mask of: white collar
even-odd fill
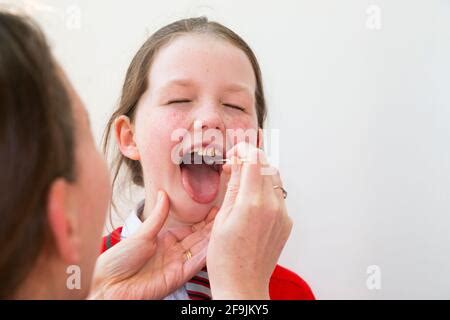
[[[139,217],[138,217],[144,206],[145,200],[141,200],[138,204],[135,209],[132,210],[129,215],[126,219],[121,233],[121,239],[124,239],[136,233],[142,224],[142,222]]]

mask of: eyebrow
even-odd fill
[[[253,96],[252,91],[248,86],[239,84],[230,84],[232,85],[228,85],[225,89],[225,91],[230,92],[244,92],[249,94]]]
[[[166,89],[171,86],[180,86],[185,87],[196,86],[195,82],[189,79],[179,78],[180,79],[176,79],[170,80],[160,88],[162,89]],[[243,84],[235,83],[234,83],[224,86],[224,91],[229,92],[245,92],[251,95],[253,95],[253,93],[251,89],[247,86]]]
[[[196,84],[192,81],[188,79],[184,79],[180,78],[181,79],[176,79],[170,80],[161,87],[163,89],[165,89],[171,86],[179,86],[188,87]]]

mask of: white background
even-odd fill
[[[280,167],[289,196],[287,202],[296,226],[281,258],[281,263],[299,273],[309,282],[319,299],[337,299],[450,298],[450,0],[394,0],[226,1],[124,1],[60,0],[0,1],[14,3],[38,19],[48,35],[55,54],[63,65],[87,105],[97,141],[118,98],[126,69],[133,55],[149,34],[158,28],[177,19],[205,14],[233,29],[249,42],[260,60],[269,106],[269,128],[281,129]],[[381,269],[381,290],[369,290],[366,285],[367,267],[375,264]],[[367,28],[368,10],[372,4],[381,10],[381,30]]]

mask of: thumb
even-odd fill
[[[232,207],[236,199],[237,195],[239,191],[240,184],[240,180],[241,166],[240,161],[237,157],[233,156],[231,159],[230,170],[231,170],[231,174],[228,182],[227,189],[222,206],[222,208]]]
[[[157,196],[157,202],[150,215],[143,223],[136,235],[139,236],[147,237],[150,239],[154,239],[158,234],[164,225],[167,219],[169,211],[170,205],[169,200],[167,195],[164,191],[160,190]]]

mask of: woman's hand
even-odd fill
[[[206,258],[206,251],[213,222],[216,211],[214,209],[205,220],[195,225],[180,227],[160,232],[167,218],[169,210],[169,200],[165,192],[159,191],[158,202],[149,218],[145,221],[137,233],[115,245],[100,256],[97,261],[90,297],[92,299],[161,299],[177,289],[190,279],[205,266]],[[191,257],[187,253],[191,252]]]
[[[225,173],[231,174],[226,195],[222,206],[217,214],[214,224],[208,249],[207,260],[208,271],[212,293],[214,299],[269,299],[269,281],[284,246],[289,236],[292,226],[292,221],[288,216],[281,188],[274,189],[274,186],[282,186],[280,177],[275,169],[268,166],[263,151],[245,143],[239,143],[227,153],[227,158],[232,158],[232,164],[227,164],[224,168]],[[245,159],[243,163],[240,159]]]

